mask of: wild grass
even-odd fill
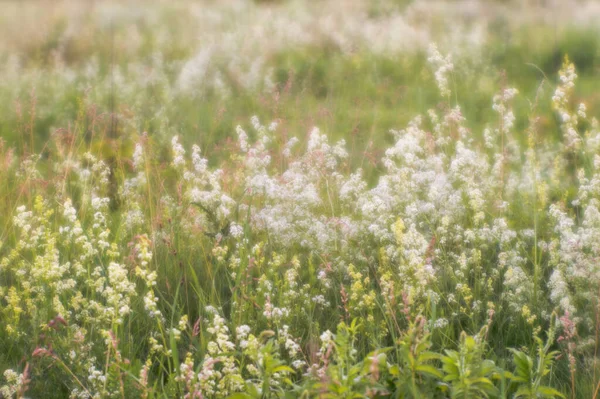
[[[93,7],[63,1],[45,9],[41,3],[9,3],[1,31],[12,32],[21,24],[25,37],[0,45],[2,65],[0,126],[0,397],[10,398],[285,398],[426,398],[597,398],[600,381],[598,351],[600,216],[600,138],[597,91],[600,41],[596,28],[571,23],[582,16],[573,8],[560,24],[547,24],[545,7],[514,15],[500,3],[473,10],[476,17],[442,1],[428,9],[418,2],[347,3],[344,14],[334,14],[335,5],[325,2],[322,10],[295,2],[234,3],[203,9],[192,3],[156,4],[141,11],[132,3],[101,2]],[[296,41],[263,36],[261,29]],[[440,46],[424,46],[426,39],[439,39]],[[577,5],[593,16],[593,5]],[[315,29],[301,36],[297,26]]]

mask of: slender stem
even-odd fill
[[[67,372],[89,396],[89,397],[93,397],[93,396],[82,383],[77,377],[68,367],[57,355],[53,355],[52,357],[60,364],[62,368],[66,370]]]

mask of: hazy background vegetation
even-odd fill
[[[389,129],[403,129],[417,114],[426,117],[429,108],[444,116],[459,105],[475,150],[485,155],[484,129],[497,127],[498,117],[492,107],[494,96],[510,86],[520,91],[514,102],[516,140],[527,149],[529,118],[535,114],[539,142],[550,148],[563,140],[562,122],[550,103],[565,56],[575,64],[578,77],[572,103],[584,103],[590,116],[600,115],[600,2],[571,0],[503,1],[352,0],[96,1],[3,0],[0,4],[0,165],[0,181],[0,241],[0,255],[8,260],[20,239],[12,222],[19,206],[35,207],[37,193],[58,209],[71,200],[84,211],[93,189],[56,172],[88,150],[108,165],[111,236],[125,255],[148,232],[154,254],[152,265],[159,274],[160,305],[172,328],[183,313],[191,319],[188,331],[207,305],[221,306],[226,319],[238,285],[211,249],[223,244],[202,230],[215,221],[184,200],[177,171],[171,170],[175,135],[191,155],[191,144],[198,144],[212,168],[223,167],[228,181],[223,190],[229,194],[242,192],[239,203],[245,202],[240,155],[234,155],[237,125],[248,126],[254,114],[264,123],[278,122],[272,150],[274,173],[282,173],[288,166],[282,156],[285,143],[293,136],[299,137],[303,150],[315,125],[333,141],[344,138],[349,155],[343,166],[345,177],[360,167],[370,189],[386,169],[381,161],[385,150],[397,141]],[[563,200],[569,212],[580,215],[580,208],[570,202],[577,197],[576,166],[593,170],[584,148],[584,155],[565,154],[562,177],[539,210],[526,195],[514,194],[509,211],[493,209],[494,190],[486,200],[486,223],[507,216],[509,229],[528,231],[514,249],[526,253],[538,245],[538,212],[541,219],[540,239],[558,239],[546,207]],[[498,296],[498,316],[490,331],[490,352],[502,367],[513,370],[507,347],[536,348],[532,332],[548,330],[554,304],[549,300],[532,309],[539,327],[524,314],[502,312]],[[293,322],[303,347],[314,351],[325,328],[335,330],[341,314],[340,290],[352,288],[345,262],[355,256],[364,276],[375,274],[357,253],[338,250],[337,242],[331,252],[344,261],[328,298],[335,302],[329,313],[313,312],[314,319]],[[549,384],[566,393],[577,384],[577,397],[592,397],[597,381],[590,364],[596,364],[597,349],[587,340],[586,354],[579,357],[577,382],[572,384],[568,362],[562,361],[551,371]],[[130,375],[139,375],[149,350],[146,335],[155,319],[128,320],[130,331],[114,328],[131,358]],[[486,321],[485,309],[471,319],[461,314],[431,338],[436,351],[458,347],[462,329],[474,336]],[[18,364],[21,372],[31,353],[45,342],[37,338],[16,340],[0,332],[0,371]],[[42,367],[35,370],[31,393],[64,397],[74,385],[63,369]],[[156,397],[176,397],[184,389],[174,382],[178,362],[184,360],[182,344],[180,356],[167,356],[153,364]],[[442,54],[451,54],[454,65],[450,81],[452,99],[442,99],[426,54],[430,43],[436,43]],[[283,250],[288,267],[292,258],[302,263],[303,283],[315,288],[324,255],[295,243]],[[123,188],[134,171],[133,151],[140,144],[151,158],[140,173],[148,179],[147,193],[129,192],[138,208],[128,209]],[[379,341],[371,330],[358,334],[361,360],[374,346],[399,345],[389,335]],[[124,227],[125,209],[137,211],[146,217],[135,235]],[[270,249],[270,237],[262,231],[252,236],[249,210],[247,225],[237,219],[252,242]],[[197,334],[185,341],[200,361],[206,352],[206,338]],[[17,286],[18,273],[0,268],[0,288]],[[330,211],[347,211],[344,205],[319,203],[314,213],[327,219]],[[419,310],[432,324],[441,313],[427,299]],[[23,178],[14,163],[27,170],[30,161],[47,177]],[[246,259],[243,246],[230,237],[228,257]],[[495,241],[483,263],[492,271],[497,265]],[[105,338],[95,333],[93,351],[102,360]],[[552,268],[542,255],[545,268],[540,278],[544,293]],[[454,291],[451,278],[438,286],[442,296]],[[587,299],[580,309],[592,320],[593,301]],[[95,162],[83,157],[76,167],[86,171]],[[377,265],[384,263],[374,245],[368,248]],[[388,314],[372,324],[373,331],[392,319]],[[523,263],[532,269],[538,267],[537,254]],[[8,288],[0,296],[0,304],[8,308]],[[135,302],[140,315],[145,314],[141,294]],[[520,165],[512,158],[516,182],[521,175]],[[591,341],[594,333],[589,322],[583,330]],[[465,231],[475,225],[470,214],[465,219]],[[491,156],[504,156],[504,141]],[[91,225],[92,213],[83,212],[82,219]],[[427,231],[423,235],[434,248],[436,242]],[[259,133],[247,128],[251,143]],[[37,164],[29,156],[37,152],[42,156]],[[449,256],[444,267],[452,268],[455,260]],[[256,327],[273,327],[261,318]],[[544,155],[551,153],[541,146],[535,150]],[[51,330],[44,324],[35,334]],[[317,195],[330,194],[320,186]],[[171,204],[178,214],[168,214]],[[48,320],[57,315],[48,309]]]

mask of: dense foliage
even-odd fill
[[[476,60],[458,44],[454,57],[432,45],[415,50],[387,45],[368,50],[359,46],[374,37],[368,28],[350,33],[331,21],[341,49],[335,56],[315,47],[317,62],[275,38],[268,45],[275,55],[256,64],[248,63],[242,38],[236,36],[223,54],[242,54],[225,66],[211,60],[219,53],[211,47],[181,64],[186,49],[172,50],[173,64],[154,56],[148,75],[141,64],[127,64],[122,73],[139,80],[129,82],[117,73],[96,70],[102,63],[15,66],[15,57],[7,57],[5,70],[15,74],[0,84],[0,94],[17,105],[13,116],[2,117],[0,150],[0,397],[145,398],[509,398],[596,397],[600,386],[597,361],[600,302],[600,132],[596,101],[578,91],[576,66],[565,56],[555,78],[529,66],[537,75],[512,88],[510,75],[478,88],[475,84],[498,72],[496,64]],[[384,71],[395,80],[414,75],[425,86],[408,88],[413,115],[393,117],[392,89],[374,80]],[[323,120],[353,119],[362,136],[313,126],[314,119],[298,120],[301,111],[348,106]],[[205,13],[192,8],[200,17],[224,30],[220,16],[249,10],[265,27],[281,5],[260,4]],[[262,115],[240,120],[216,111],[221,106]],[[162,7],[157,27],[171,26],[170,35],[184,35]],[[307,25],[315,16],[291,7],[292,16],[281,19]],[[293,43],[306,46],[331,44],[312,32]],[[367,16],[355,10],[358,20],[394,25],[371,9]],[[363,88],[373,104],[371,110],[350,95]],[[418,11],[390,2],[396,17]],[[79,53],[63,48],[54,55],[63,62]],[[479,54],[491,54],[499,42],[492,36]],[[204,111],[202,128],[195,126],[194,105]],[[591,66],[582,78],[584,86],[598,76]],[[4,50],[34,64],[21,48]],[[387,70],[399,59],[405,72]],[[378,129],[397,124],[387,137]],[[475,107],[491,91],[484,110]],[[376,119],[379,100],[385,117]],[[211,135],[195,133],[212,126]],[[226,124],[232,131],[218,136]]]

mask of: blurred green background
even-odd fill
[[[505,86],[517,87],[521,94],[516,105],[517,124],[525,121],[538,89],[551,90],[565,54],[574,61],[580,78],[577,95],[594,116],[599,104],[600,33],[593,21],[598,7],[586,9],[583,2],[446,1],[440,2],[381,0],[370,2],[293,1],[171,2],[107,1],[85,2],[3,2],[4,12],[0,20],[0,70],[3,76],[0,85],[0,135],[10,146],[25,147],[34,143],[35,151],[42,150],[58,129],[71,129],[81,135],[102,124],[111,148],[127,148],[144,131],[160,142],[178,133],[186,144],[199,143],[212,161],[221,158],[219,148],[234,134],[236,124],[248,125],[251,115],[257,115],[264,124],[278,119],[282,141],[293,135],[303,139],[315,124],[329,135],[347,140],[354,161],[362,165],[392,140],[387,130],[400,128],[417,115],[440,106],[440,98],[426,59],[427,43],[437,42],[442,52],[452,54],[455,65],[452,82],[455,99],[475,136],[482,135],[482,121],[490,118],[492,96]],[[546,135],[559,135],[555,120],[544,120]]]

